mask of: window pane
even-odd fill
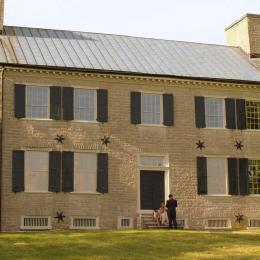
[[[26,117],[31,118],[48,118],[48,98],[49,88],[45,87],[39,87],[27,86],[26,89]]]
[[[25,152],[25,191],[34,192],[47,192],[48,190],[48,169],[49,165],[48,161],[49,155],[48,157],[48,152]]]
[[[95,107],[94,103],[95,97],[95,90],[89,90],[79,89],[75,89],[74,92],[74,119],[76,120],[93,121],[96,119],[94,118],[95,114],[94,107]]]
[[[224,126],[224,104],[223,99],[213,98],[205,98],[205,111],[206,123],[206,127],[210,127],[223,128]]]
[[[248,180],[249,186],[249,193],[252,194],[260,194],[260,160],[249,160],[249,182]]]
[[[86,153],[75,153],[74,156],[74,190],[77,192],[96,192],[97,180],[97,158],[96,154]]]
[[[167,164],[167,160],[165,156],[141,156],[140,159],[140,165],[143,166],[158,167],[162,166],[166,167],[168,166]]]
[[[250,129],[260,129],[260,102],[254,101],[247,101],[246,104],[246,110],[247,124],[247,128]]]
[[[141,99],[141,115],[142,123],[145,124],[160,124],[161,122],[161,95],[147,94],[142,94]]]
[[[218,158],[207,158],[207,176],[208,194],[212,194],[217,195],[227,194],[227,182],[226,163],[226,159]]]

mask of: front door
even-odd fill
[[[159,208],[161,203],[165,201],[165,182],[164,180],[165,176],[164,171],[149,171],[143,170],[141,171],[140,172],[140,194],[141,206],[141,210],[150,210],[155,208]]]

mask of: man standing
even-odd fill
[[[173,224],[175,229],[177,228],[176,215],[177,200],[174,199],[172,194],[171,194],[168,196],[169,198],[166,203],[166,208],[168,209],[167,212],[169,223],[169,228],[172,228],[172,222]]]

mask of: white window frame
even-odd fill
[[[93,123],[97,122],[97,89],[95,88],[88,88],[78,87],[74,87],[74,91],[73,104],[73,114],[74,120],[72,121],[81,122],[88,122]],[[75,90],[88,91],[94,91],[94,100],[93,105],[94,103],[94,118],[93,120],[89,120],[75,119]]]
[[[205,156],[207,160],[207,177],[209,173],[208,172],[208,159],[220,159],[224,160],[225,164],[225,168],[226,184],[226,193],[224,194],[214,194],[209,193],[209,190],[208,193],[206,196],[231,196],[229,195],[229,191],[228,174],[228,165],[227,158],[222,156],[206,156],[205,154]],[[207,185],[208,187],[208,183],[207,181]],[[207,179],[208,181],[208,178]]]
[[[250,224],[251,220],[255,221],[259,221],[260,223],[260,217],[258,218],[248,218],[248,225],[247,229],[260,229],[260,225],[259,227],[251,227]]]
[[[42,85],[37,85],[29,84],[31,85],[26,85],[25,90],[25,117],[26,119],[35,120],[50,120],[50,88],[51,87]],[[28,117],[27,114],[27,109],[28,103],[27,94],[28,88],[47,88],[47,116],[46,118],[36,117]]]
[[[163,97],[162,93],[154,92],[141,92],[141,125],[150,126],[163,126]],[[143,115],[142,108],[142,96],[145,95],[155,95],[160,96],[160,123],[156,124],[158,123],[151,123],[153,124],[148,123],[144,123],[143,120],[142,113]]]
[[[48,230],[52,229],[51,221],[51,217],[49,216],[21,216],[21,222],[20,229],[23,230]],[[26,219],[27,218],[44,218],[48,219],[48,225],[46,226],[24,226],[24,219]]]
[[[127,229],[133,229],[134,225],[133,224],[133,218],[131,217],[127,217],[119,216],[118,219],[118,223],[117,228],[120,229],[124,230]],[[125,219],[129,220],[129,226],[127,227],[125,227],[121,225],[121,221],[123,220]]]
[[[205,97],[205,102],[204,106],[205,112],[205,124],[207,129],[226,129],[226,111],[225,113],[226,109],[225,102],[225,97],[211,96],[205,96],[204,99]],[[217,127],[207,126],[207,125],[206,121],[207,123],[206,117],[207,119],[206,110],[206,99],[220,99],[222,100],[223,110],[223,126],[219,127]]]
[[[76,158],[75,154],[83,154],[87,155],[88,154],[95,155],[96,157],[96,163],[97,161],[97,154],[96,152],[92,152],[74,151],[74,181],[73,179],[74,183],[74,191],[71,193],[80,194],[101,194],[96,191],[97,187],[97,183],[96,182],[96,186],[93,190],[93,191],[86,190],[84,191],[78,191],[76,190],[75,181],[75,177],[77,173],[75,167],[76,167],[75,158]],[[96,181],[97,179],[97,163],[96,165],[96,173],[95,171]],[[87,174],[86,171],[85,174]]]
[[[227,218],[221,218],[218,217],[214,218],[209,218],[205,220],[205,229],[210,229],[214,230],[215,228],[215,230],[220,229],[230,229],[232,228],[231,219]],[[208,225],[208,221],[212,220],[210,221],[216,221],[220,220],[223,221],[227,221],[227,227],[209,227]]]
[[[71,219],[70,224],[70,229],[77,230],[96,230],[100,229],[100,218],[97,216],[71,216],[70,221]],[[95,219],[96,221],[96,226],[92,227],[75,227],[73,224],[73,220],[75,219]]]
[[[25,186],[24,192],[29,193],[49,193],[48,187],[48,185],[46,190],[30,190],[26,189],[26,184],[28,176],[27,175],[28,172],[26,168],[26,154],[31,153],[47,153],[48,155],[48,159],[49,157],[49,152],[47,151],[32,150],[28,150],[23,153],[25,153],[24,160],[24,188]],[[47,170],[47,183],[49,183],[49,171]],[[48,165],[47,169],[50,169],[49,168],[49,160],[47,160]]]

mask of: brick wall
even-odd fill
[[[125,77],[103,77],[99,75],[81,75],[66,73],[47,73],[43,71],[16,71],[8,70],[5,75],[4,85],[3,124],[2,207],[2,231],[18,231],[20,227],[20,219],[22,215],[46,215],[52,217],[52,225],[54,229],[69,228],[70,216],[100,216],[100,228],[116,228],[118,216],[137,217],[137,178],[138,174],[137,155],[141,153],[158,153],[169,154],[170,164],[170,192],[177,198],[179,205],[177,212],[178,217],[187,219],[190,228],[203,228],[206,218],[222,217],[234,219],[234,215],[239,212],[248,217],[260,217],[260,196],[197,196],[196,157],[203,155],[217,155],[239,157],[249,157],[260,158],[260,144],[256,140],[260,140],[260,131],[252,131],[195,129],[194,96],[203,95],[226,97],[260,99],[260,88],[250,88],[246,86],[233,84],[196,82],[137,78]],[[50,193],[12,193],[11,188],[11,159],[12,151],[17,149],[48,151],[52,150],[89,151],[105,151],[109,153],[109,193],[104,195],[98,194]],[[14,83],[32,84],[52,86],[75,86],[105,88],[109,90],[109,112],[108,123],[88,123],[42,120],[14,119]],[[175,98],[175,127],[130,125],[130,91],[151,91],[173,93]],[[105,135],[111,135],[111,143],[107,148],[101,145],[100,138]],[[63,134],[66,138],[64,145],[60,146],[52,139],[58,134]],[[64,223],[58,224],[55,218],[57,211],[63,211],[66,216]],[[242,140],[245,146],[242,151],[236,151],[234,147],[235,140]],[[205,141],[206,148],[202,151],[197,150],[195,143],[200,139]]]

